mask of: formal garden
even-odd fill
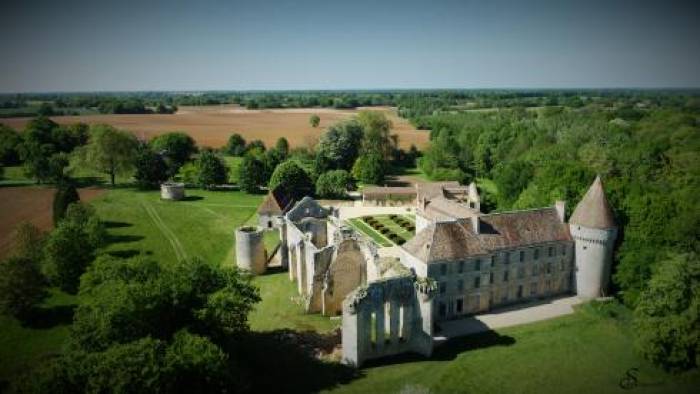
[[[379,247],[387,247],[397,245],[402,245],[415,235],[415,218],[411,215],[404,215],[389,214],[385,215],[364,216],[360,218],[355,218],[349,219],[349,223],[356,229],[374,241]]]

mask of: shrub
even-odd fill
[[[26,320],[30,315],[34,307],[38,304],[45,298],[47,294],[44,288],[44,277],[41,275],[37,261],[33,261],[25,257],[12,257],[0,262],[0,313],[9,315],[17,318],[21,320]]]
[[[334,170],[323,173],[319,176],[316,182],[316,193],[319,197],[326,198],[341,198],[345,197],[347,189],[351,187],[352,182],[352,178],[348,172],[344,170]]]
[[[76,187],[71,183],[65,183],[60,185],[54,195],[53,206],[53,220],[54,226],[57,226],[59,222],[65,215],[69,205],[80,201],[80,200]]]
[[[298,165],[294,160],[287,160],[276,167],[270,179],[269,186],[269,190],[273,190],[279,187],[284,193],[297,199],[301,199],[305,196],[310,196],[313,192],[313,185],[311,179],[304,169]]]
[[[222,159],[212,151],[205,151],[201,153],[198,162],[199,171],[197,179],[199,184],[204,188],[210,189],[215,185],[225,184],[228,179],[228,168]]]

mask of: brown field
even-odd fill
[[[28,221],[44,231],[52,228],[52,206],[55,189],[40,187],[1,187],[0,192],[0,234],[0,259],[6,256],[11,252],[13,234],[16,226],[23,221]],[[82,201],[88,201],[103,193],[103,190],[94,188],[79,189],[79,194]]]
[[[182,107],[176,114],[170,115],[151,114],[143,115],[95,115],[54,117],[53,120],[61,124],[70,124],[78,122],[84,122],[89,124],[104,123],[132,132],[139,137],[148,138],[171,131],[184,131],[191,135],[199,145],[217,148],[224,145],[232,132],[240,133],[246,140],[260,139],[268,146],[272,146],[279,137],[286,137],[292,147],[307,146],[314,143],[325,128],[340,120],[346,119],[356,114],[359,110],[341,110],[318,108],[250,110],[234,105],[216,106]],[[400,147],[407,148],[413,143],[421,149],[428,143],[429,133],[415,129],[404,119],[398,117],[392,108],[384,107],[374,107],[369,109],[385,112],[394,124],[394,133],[398,134]],[[19,130],[23,129],[29,118],[0,119],[0,122]],[[319,127],[315,129],[309,125],[310,114],[318,114],[321,120]]]

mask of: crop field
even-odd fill
[[[43,230],[48,230],[53,227],[52,218],[52,206],[55,189],[47,187],[0,187],[0,216],[2,220],[0,224],[0,258],[6,257],[11,250],[14,230],[19,223],[26,221],[31,223]],[[104,192],[100,189],[94,188],[79,189],[80,200],[90,201]]]
[[[240,134],[247,140],[261,139],[267,146],[273,145],[279,137],[286,137],[292,147],[307,146],[314,143],[326,127],[357,114],[358,110],[342,110],[319,108],[248,110],[235,105],[181,107],[177,113],[172,115],[162,114],[144,114],[67,116],[53,117],[53,120],[61,124],[69,124],[80,122],[91,124],[104,123],[132,132],[139,137],[148,138],[171,131],[185,131],[197,141],[198,145],[216,148],[223,146],[231,134],[235,132]],[[429,138],[429,132],[417,130],[406,120],[398,117],[392,109],[387,107],[373,107],[369,109],[385,112],[394,125],[393,133],[398,134],[400,147],[408,148],[412,143],[421,148],[427,145]],[[19,130],[23,129],[29,118],[0,119],[0,122]],[[320,118],[320,127],[314,128],[309,124],[309,117],[316,113]]]

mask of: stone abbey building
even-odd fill
[[[401,246],[393,246],[390,253],[385,253],[371,240],[340,219],[339,208],[325,207],[308,197],[296,202],[275,190],[270,192],[258,211],[260,224],[257,230],[279,231],[281,241],[278,253],[282,267],[288,269],[290,279],[296,283],[302,304],[307,312],[328,315],[343,314],[343,358],[349,364],[358,365],[370,359],[406,352],[415,352],[429,356],[432,352],[434,323],[482,313],[501,306],[568,294],[588,299],[606,295],[617,228],[611,208],[605,196],[601,179],[597,177],[567,222],[564,202],[558,201],[552,207],[486,214],[480,212],[480,199],[475,183],[464,187],[455,182],[426,183],[394,190],[388,187],[370,188],[363,193],[362,205],[374,210],[395,209],[400,206],[415,214],[415,236]],[[237,244],[238,267],[258,273],[263,272],[266,257],[260,251],[260,238],[254,229],[244,228]]]

